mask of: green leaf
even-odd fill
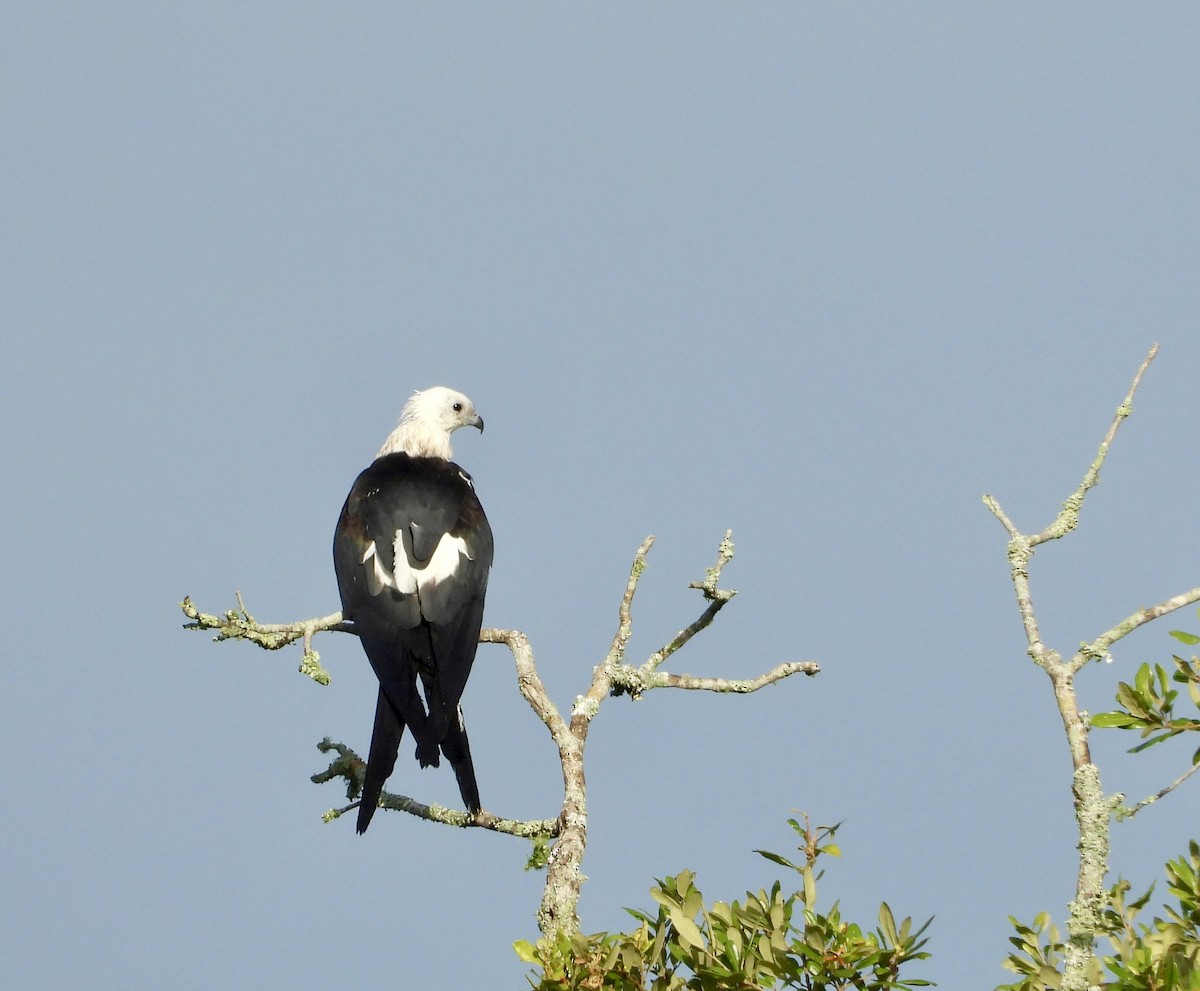
[[[1098,713],[1091,716],[1091,725],[1099,728],[1133,728],[1141,725],[1140,721],[1121,711],[1113,711],[1109,712]]]
[[[894,946],[900,944],[900,939],[896,929],[893,913],[887,903],[883,902],[880,906],[879,912],[879,916],[880,929],[890,945]]]
[[[1200,635],[1189,633],[1183,631],[1173,630],[1168,634],[1184,644],[1193,645],[1200,644]]]
[[[1147,705],[1148,701],[1139,696],[1131,686],[1121,681],[1118,686],[1116,694],[1116,699],[1120,705],[1124,706],[1131,714],[1147,720],[1151,718]]]
[[[1144,698],[1149,696],[1151,689],[1152,670],[1148,664],[1143,663],[1138,669],[1135,676],[1135,687],[1138,695]]]
[[[1169,731],[1153,737],[1129,749],[1128,753],[1139,753],[1149,748],[1172,738],[1178,734],[1177,731]]]
[[[764,850],[754,850],[754,852],[774,863],[793,870],[798,871],[802,869],[788,859],[778,854]]]
[[[711,918],[716,920],[724,926],[733,926],[733,912],[729,904],[723,901],[716,901],[711,906],[708,913]]]
[[[679,872],[675,879],[675,887],[681,897],[685,896],[693,886],[694,872],[684,869]]]
[[[682,909],[672,907],[670,911],[672,924],[682,941],[697,949],[703,949],[705,945],[705,940],[700,930],[694,921],[683,913]]]
[[[654,941],[647,955],[647,960],[656,966],[662,961],[667,933],[667,926],[663,925],[657,928]]]
[[[519,958],[526,963],[533,963],[537,958],[537,950],[533,943],[527,940],[518,940],[513,943],[513,948]]]
[[[808,909],[812,909],[816,901],[816,887],[812,867],[806,867],[802,869],[805,905]]]

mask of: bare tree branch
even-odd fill
[[[428,821],[461,828],[480,828],[529,839],[553,838],[558,832],[558,820],[518,820],[499,817],[485,810],[475,814],[422,803],[410,797],[384,791],[378,805],[386,809],[405,812]],[[341,778],[346,781],[348,798],[356,798],[362,791],[366,762],[349,747],[326,738],[317,746],[324,754],[334,750],[338,754],[327,770],[311,776],[312,782],[320,784]],[[327,823],[360,806],[358,801],[351,801],[348,805],[327,811],[323,817]]]
[[[810,677],[820,673],[819,663],[812,661],[785,662],[754,679],[728,679],[713,677],[703,677],[663,672],[647,672],[645,666],[636,668],[628,665],[619,665],[612,670],[613,695],[626,692],[636,699],[645,692],[655,688],[672,688],[736,694],[747,694],[776,683],[794,674],[802,673]]]
[[[238,608],[228,611],[221,616],[203,613],[192,602],[189,595],[179,604],[182,610],[193,622],[184,625],[185,629],[219,631],[213,641],[218,642],[228,639],[242,639],[250,641],[267,650],[279,649],[315,633],[332,630],[342,632],[353,632],[352,625],[344,621],[340,611],[324,617],[284,624],[260,624],[246,610],[240,592],[236,592]]]
[[[1144,799],[1132,807],[1118,808],[1116,813],[1119,819],[1133,818],[1141,809],[1154,803],[1176,789],[1200,769],[1200,763],[1196,763],[1171,783],[1155,794]]]
[[[1058,652],[1048,652],[1041,639],[1028,578],[1028,564],[1034,550],[1041,543],[1064,536],[1076,528],[1085,496],[1098,483],[1101,470],[1120,425],[1132,412],[1133,400],[1145,372],[1158,351],[1158,345],[1154,343],[1136,372],[1126,396],[1117,409],[1093,461],[1085,473],[1078,488],[1067,498],[1053,521],[1039,533],[1031,536],[1021,533],[1004,511],[995,497],[986,494],[982,500],[1004,527],[1010,538],[1008,556],[1019,610],[1029,646],[1028,651],[1033,660],[1049,672],[1051,665],[1062,663]]]
[[[504,819],[484,810],[475,815],[419,802],[407,796],[384,792],[379,803],[381,808],[404,811],[419,818],[461,828],[482,828],[539,841],[555,840],[546,860],[547,878],[538,915],[539,928],[547,935],[578,930],[577,906],[584,878],[581,869],[588,834],[584,750],[590,725],[605,698],[627,692],[636,697],[648,689],[663,687],[745,694],[800,673],[812,676],[821,670],[815,661],[786,662],[752,679],[728,679],[675,674],[657,670],[663,662],[711,624],[717,613],[737,593],[717,587],[722,571],[734,555],[730,531],[720,543],[716,565],[708,569],[703,580],[689,586],[701,590],[708,604],[702,614],[638,668],[625,663],[624,657],[633,628],[632,605],[654,537],[647,537],[637,549],[619,607],[617,629],[605,659],[594,669],[588,689],[573,702],[569,723],[551,700],[539,676],[529,639],[519,630],[481,629],[479,642],[505,644],[513,656],[519,690],[548,731],[559,753],[564,789],[562,809],[557,819],[525,820]],[[311,645],[314,634],[327,631],[355,633],[353,624],[344,620],[341,613],[288,624],[260,624],[250,615],[238,593],[238,607],[220,616],[203,613],[186,597],[180,606],[190,621],[184,628],[216,631],[215,640],[242,639],[272,651],[302,639],[305,659],[300,669],[326,684],[329,679]],[[357,807],[365,772],[365,762],[349,747],[326,739],[319,746],[322,752],[338,754],[325,771],[311,777],[317,784],[343,778],[350,804],[324,814],[330,821]]]
[[[285,624],[260,624],[248,613],[240,592],[235,592],[238,607],[218,616],[201,612],[186,595],[180,605],[182,611],[192,622],[185,624],[183,628],[194,630],[217,630],[214,642],[232,639],[246,640],[268,650],[278,650],[298,640],[303,640],[303,651],[299,671],[322,685],[328,685],[331,679],[327,671],[321,666],[319,654],[311,648],[314,633],[328,631],[353,632],[352,625],[344,622],[341,611],[324,617]]]
[[[1056,519],[1040,533],[1029,538],[1031,548],[1051,539],[1058,539],[1078,526],[1080,512],[1087,492],[1097,484],[1101,470],[1120,425],[1132,413],[1134,396],[1146,371],[1158,352],[1158,344],[1154,343],[1136,372],[1126,396],[1115,412],[1114,417],[1101,443],[1096,456],[1086,472],[1079,486],[1065,502]]]
[[[1049,676],[1066,735],[1074,769],[1072,791],[1079,835],[1076,897],[1070,904],[1062,988],[1066,991],[1081,991],[1088,986],[1087,971],[1094,959],[1094,936],[1102,929],[1105,900],[1104,878],[1108,870],[1109,827],[1112,814],[1119,809],[1124,796],[1106,796],[1102,789],[1098,767],[1092,762],[1088,738],[1090,727],[1086,714],[1080,710],[1074,682],[1075,675],[1089,661],[1105,658],[1111,645],[1140,626],[1200,598],[1200,588],[1196,588],[1151,607],[1140,609],[1089,643],[1084,643],[1069,660],[1043,643],[1030,587],[1029,562],[1037,545],[1066,535],[1077,527],[1085,496],[1095,486],[1121,423],[1131,414],[1135,394],[1145,373],[1159,348],[1155,343],[1141,363],[1100,444],[1099,449],[1076,490],[1065,501],[1052,522],[1037,535],[1022,534],[992,495],[984,495],[984,503],[1003,526],[1009,538],[1007,554],[1017,605],[1026,636],[1028,654]],[[1194,770],[1127,814],[1170,792]]]
[[[654,671],[672,654],[681,648],[696,634],[710,625],[721,608],[737,594],[735,590],[723,590],[718,587],[721,571],[734,557],[734,546],[732,540],[732,531],[727,530],[719,546],[717,563],[708,570],[703,581],[689,584],[690,588],[701,590],[709,604],[700,617],[679,633],[667,644],[652,655],[643,666],[643,670],[649,673]]]
[[[1153,606],[1140,609],[1090,643],[1081,644],[1078,652],[1074,655],[1069,663],[1072,669],[1076,671],[1089,661],[1106,659],[1111,645],[1141,626],[1171,612],[1200,600],[1200,587],[1196,587]]]
[[[632,632],[632,621],[631,608],[638,584],[645,570],[646,557],[654,542],[654,535],[648,535],[637,549],[624,592],[618,610],[618,624],[608,653],[605,658],[593,671],[593,677],[586,693],[576,697],[572,710],[571,732],[585,739],[590,721],[598,711],[603,699],[612,693],[612,672],[624,662],[625,651]]]
[[[516,670],[519,690],[538,717],[550,732],[561,753],[564,747],[569,746],[569,731],[565,721],[549,696],[537,670],[533,651],[527,636],[519,630],[485,629],[480,631],[480,642],[502,644],[508,646],[513,657]]]

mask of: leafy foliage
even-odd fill
[[[816,911],[816,884],[822,875],[813,868],[820,855],[840,856],[840,850],[832,841],[838,827],[811,827],[807,818],[788,821],[801,838],[802,864],[768,851],[755,852],[801,875],[801,889],[785,895],[778,880],[769,890],[747,893],[743,901],[706,903],[691,870],[661,879],[650,893],[658,907],[653,913],[629,910],[640,925],[630,933],[596,933],[514,944],[519,957],[542,970],[530,983],[538,991],[581,991],[588,988],[621,991],[716,991],[767,988],[786,988],[813,991],[908,989],[930,985],[929,981],[900,977],[901,966],[927,957],[922,936],[929,922],[914,931],[909,917],[898,925],[887,903],[881,905],[874,931],[843,920],[836,902],[826,914]]]
[[[1155,915],[1148,925],[1137,918],[1152,897],[1153,885],[1141,897],[1127,902],[1130,883],[1121,879],[1109,889],[1103,931],[1112,951],[1095,962],[1088,976],[1089,984],[1117,991],[1200,991],[1200,845],[1192,840],[1187,854],[1166,863],[1168,888],[1176,903],[1164,906],[1165,918]],[[1003,965],[1021,977],[1020,981],[999,987],[995,991],[1041,991],[1059,988],[1065,944],[1046,912],[1040,914],[1027,926],[1010,917],[1017,935],[1009,939],[1016,948]]]
[[[1142,664],[1136,674],[1133,684],[1119,683],[1116,696],[1120,709],[1093,715],[1091,721],[1094,727],[1137,730],[1145,741],[1132,748],[1130,752],[1139,752],[1186,732],[1200,731],[1200,719],[1177,716],[1176,705],[1181,690],[1171,687],[1171,682],[1183,686],[1193,706],[1200,710],[1200,662],[1193,658],[1190,662],[1173,655],[1174,672],[1169,675],[1163,665]],[[1192,757],[1192,764],[1200,763],[1200,747]],[[1195,636],[1174,631],[1172,635],[1178,638]]]

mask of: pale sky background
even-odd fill
[[[791,810],[845,826],[820,894],[866,925],[884,898],[899,915],[936,916],[923,975],[950,989],[987,989],[1006,979],[1007,915],[1064,914],[1075,877],[1069,758],[1046,678],[1026,659],[999,527],[979,499],[991,491],[1026,530],[1041,529],[1076,485],[1150,343],[1163,345],[1077,533],[1034,558],[1034,586],[1048,641],[1067,652],[1131,612],[1200,583],[1195,526],[1200,232],[1199,8],[1192,4],[269,4],[7,3],[0,19],[3,370],[3,892],[0,952],[9,986],[29,989],[523,987],[512,940],[533,937],[542,876],[523,872],[524,842],[380,813],[366,838],[320,817],[343,793],[311,784],[323,735],[366,748],[375,683],[352,637],[317,640],[334,683],[325,689],[297,674],[298,650],[272,654],[181,630],[180,598],[223,611],[239,589],[262,621],[300,620],[338,607],[329,544],[342,499],[414,389],[446,383],[473,397],[488,431],[455,438],[497,534],[486,622],[527,631],[553,697],[566,707],[607,650],[632,553],[646,533],[658,536],[636,605],[632,659],[647,655],[699,612],[698,580],[732,527],[736,600],[672,669],[750,677],[785,659],[817,658],[824,672],[743,699],[665,692],[606,704],[588,742],[591,826],[582,912],[585,930],[625,928],[656,877],[691,867],[709,898],[733,898],[778,876],[752,849],[791,850]],[[483,646],[464,700],[484,805],[503,816],[556,815],[561,783],[547,735],[518,694],[507,651]],[[1145,885],[1198,833],[1196,786],[1114,829],[1114,868]],[[1080,676],[1091,711],[1109,708],[1116,681],[1173,652],[1168,628],[1200,628],[1191,609],[1119,645],[1115,664]],[[1130,738],[1096,739],[1106,787],[1142,798],[1185,768],[1191,747],[1123,759]],[[449,770],[421,772],[404,753],[391,786],[427,801],[458,802]]]

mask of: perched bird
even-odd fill
[[[363,794],[358,814],[357,832],[366,832],[386,780],[393,771],[405,726],[412,732],[420,766],[439,766],[439,749],[453,765],[462,799],[472,813],[481,807],[460,700],[476,654],[493,547],[492,532],[468,474],[451,460],[451,433],[462,426],[475,426],[482,432],[485,425],[467,396],[442,386],[415,393],[404,406],[399,424],[350,490],[335,530],[333,556],[344,616],[352,622],[380,684]],[[424,701],[416,688],[420,679]]]

